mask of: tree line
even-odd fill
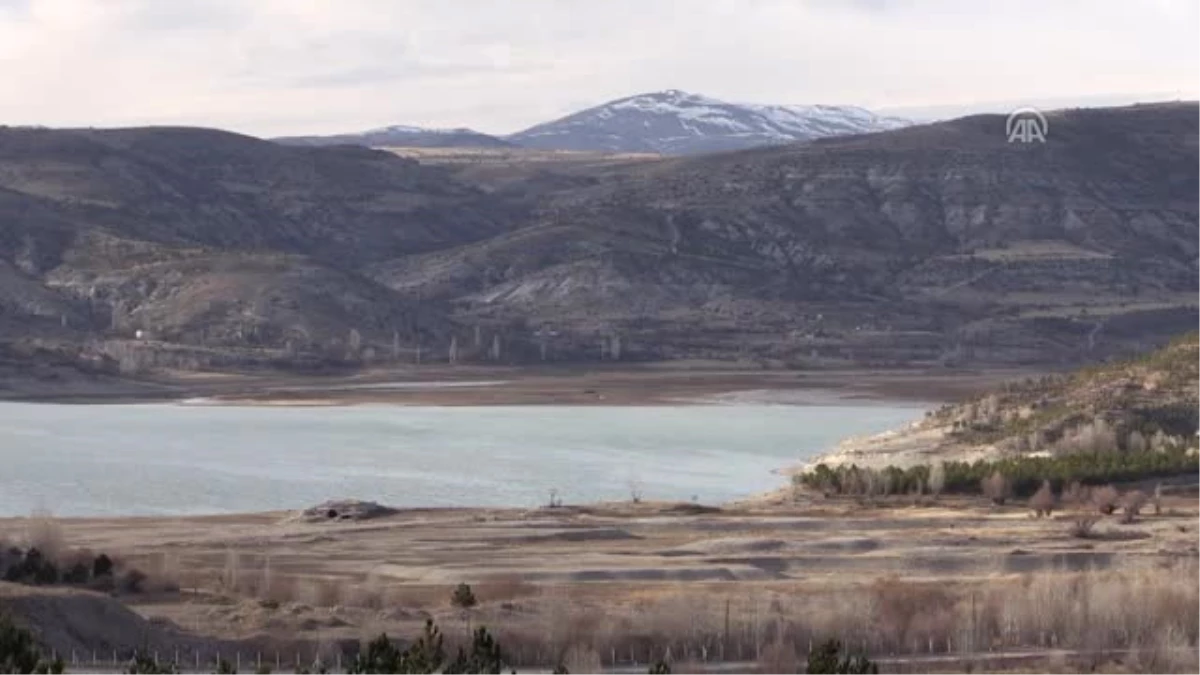
[[[384,634],[372,639],[351,661],[345,675],[502,675],[509,665],[497,640],[484,628],[475,629],[470,646],[459,647],[454,657],[447,656],[442,633],[432,620],[426,620],[424,631],[405,648]],[[0,675],[62,675],[66,668],[60,657],[47,657],[30,632],[5,616],[0,616]],[[848,655],[837,640],[830,640],[814,648],[803,673],[814,675],[878,675],[878,667],[863,655]],[[125,670],[125,675],[180,675],[179,665],[159,662],[144,652],[139,652]],[[239,675],[234,665],[222,659],[215,664],[214,675]],[[650,666],[648,675],[671,675],[671,664],[661,661]],[[294,675],[329,675],[325,666],[297,668]],[[566,665],[560,664],[553,670],[554,675],[571,675]],[[256,669],[256,675],[271,675],[271,669],[265,665]]]
[[[982,494],[984,480],[998,473],[1006,478],[1015,497],[1027,497],[1033,494],[1048,480],[1056,492],[1075,481],[1090,486],[1198,473],[1200,469],[1200,459],[1193,449],[1177,446],[1167,448],[1160,452],[1126,452],[1049,456],[1024,456],[971,462],[953,461],[903,468],[892,465],[882,469],[861,468],[855,465],[830,467],[821,463],[810,470],[793,476],[793,484],[827,494],[871,496],[897,494]]]

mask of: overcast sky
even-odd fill
[[[109,126],[153,124],[205,125],[261,135],[350,131],[394,123],[470,127],[501,134],[621,96],[673,87],[728,100],[768,103],[849,103],[875,108],[918,110],[995,101],[1056,101],[1199,97],[1197,0],[677,0],[0,0],[0,123]]]

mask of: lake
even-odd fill
[[[922,409],[914,404],[793,406],[787,405],[709,405],[641,407],[550,407],[546,406],[434,407],[372,405],[318,408],[193,406],[172,404],[78,405],[0,403],[0,516],[19,516],[43,509],[60,516],[208,514],[303,508],[331,498],[360,498],[398,506],[534,506],[546,503],[552,489],[567,503],[629,499],[632,484],[649,500],[692,500],[714,505],[775,488],[786,482],[771,471],[805,460],[847,436],[883,431],[920,417]]]

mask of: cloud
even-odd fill
[[[60,125],[198,124],[267,135],[343,131],[395,123],[474,127],[497,133],[509,132],[586,105],[643,91],[678,88],[734,100],[788,103],[848,103],[895,108],[1016,99],[1057,99],[1109,93],[1172,92],[1195,98],[1200,73],[1196,57],[1197,4],[1188,0],[1011,0],[1001,3],[972,3],[953,0],[608,0],[604,3],[581,0],[310,0],[0,0],[0,123]]]

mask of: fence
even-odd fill
[[[280,673],[315,672],[323,668],[328,673],[345,673],[349,658],[337,652],[320,657],[316,654],[229,650],[222,651],[174,651],[168,655],[152,651],[142,653],[164,664],[170,664],[178,673],[217,673],[222,660],[231,669],[239,673],[264,672]],[[870,657],[893,672],[925,672],[930,665],[972,664],[1036,662],[1053,657],[1123,658],[1138,653],[1137,649],[1104,649],[1078,650],[1049,647],[1038,649],[989,649],[977,652],[963,649],[949,641],[943,645],[930,641],[926,651]],[[713,651],[703,647],[695,653],[680,653],[669,648],[621,656],[614,650],[602,655],[601,666],[607,673],[643,673],[650,664],[660,660],[670,663],[704,663],[707,672],[747,672],[758,668],[759,650],[737,649]],[[87,654],[72,653],[63,660],[69,672],[121,673],[127,671],[138,652],[113,651],[106,655],[95,652]],[[521,652],[512,655],[519,673],[549,673],[553,665],[549,653],[534,650],[528,654]],[[1179,647],[1163,651],[1191,658],[1196,652],[1196,647]]]

